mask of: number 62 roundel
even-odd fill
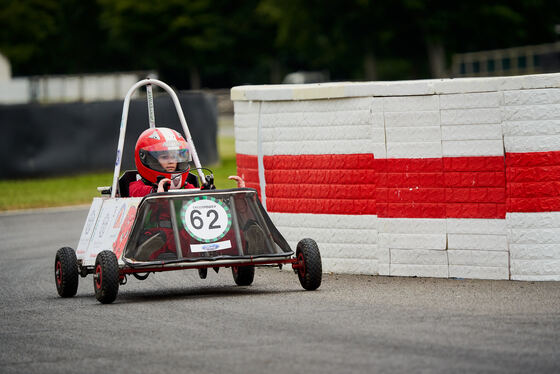
[[[229,207],[220,200],[210,197],[205,196],[195,198],[184,205],[181,210],[181,218],[184,228],[192,237],[200,242],[207,243],[213,242],[219,240],[225,236],[231,227],[232,219]]]

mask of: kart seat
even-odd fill
[[[129,184],[136,181],[138,173],[136,170],[128,170],[123,173],[119,179],[118,187],[119,197],[129,197]],[[196,187],[199,187],[198,177],[193,173],[189,173],[187,177],[186,181]]]
[[[137,180],[137,176],[138,174],[136,170],[128,170],[123,173],[119,179],[118,188],[119,196],[122,197],[129,197],[129,184]]]
[[[191,184],[196,187],[200,187],[198,177],[194,174],[189,172],[188,176],[187,177],[186,182]]]

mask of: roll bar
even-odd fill
[[[153,100],[152,89],[153,84],[165,90],[171,97],[178,115],[184,132],[185,138],[191,149],[193,161],[201,182],[201,185],[207,182],[200,163],[186,120],[177,96],[173,89],[163,82],[156,79],[150,79],[148,78],[140,81],[133,85],[127,93],[124,100],[119,136],[113,180],[111,191],[111,198],[116,197],[117,188],[121,165],[124,147],[124,143],[130,102],[133,93],[139,88],[143,86],[147,86],[147,96],[148,104],[149,124],[150,128],[155,127],[155,120]]]

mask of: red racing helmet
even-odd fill
[[[188,173],[190,169],[189,164],[191,160],[191,154],[189,145],[182,135],[176,131],[165,127],[159,127],[146,130],[139,136],[135,148],[135,162],[137,170],[143,178],[155,184],[159,176],[166,178],[173,179],[172,188],[180,188],[185,184]]]

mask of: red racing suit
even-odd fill
[[[142,180],[137,180],[129,184],[129,197],[143,197],[151,193],[157,192],[157,186],[149,182],[145,182]],[[188,189],[193,189],[197,187],[187,182],[183,188]]]

